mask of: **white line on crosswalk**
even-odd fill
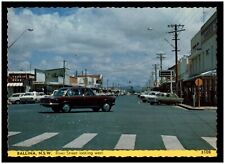
[[[37,144],[54,136],[58,134],[59,133],[44,133],[42,134],[37,136],[24,141],[16,144],[14,145],[12,146],[14,146],[29,147],[33,145]]]
[[[185,150],[185,149],[179,141],[177,137],[175,136],[160,135],[162,136],[162,139],[167,150]]]
[[[217,145],[216,144],[217,138],[215,137],[200,137],[210,144],[213,148],[217,149]]]
[[[119,140],[114,149],[134,149],[135,145],[136,135],[132,134],[122,134]]]
[[[71,142],[67,144],[64,146],[62,147],[65,148],[81,148],[91,140],[98,134],[96,133],[85,133],[83,134]]]
[[[16,132],[10,131],[12,132],[8,132],[8,137],[19,134],[20,133],[22,132]]]

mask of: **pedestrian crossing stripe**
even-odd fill
[[[162,139],[167,150],[185,150],[185,149],[180,142],[176,136],[172,136],[162,135]]]
[[[135,146],[136,135],[132,134],[122,134],[119,140],[114,149],[128,149],[133,150]]]
[[[44,133],[42,134],[37,136],[29,139],[22,142],[20,142],[16,144],[12,145],[14,146],[29,147],[39,143],[52,137],[58,134],[59,133]]]
[[[85,145],[97,135],[97,133],[85,133],[83,134],[74,140],[63,147],[64,148],[81,148]]]
[[[8,132],[8,137],[16,135],[22,132]]]
[[[115,147],[113,148],[116,150],[134,150],[135,148],[136,135],[134,134],[121,134],[121,135]],[[97,133],[84,133],[77,138],[62,147],[65,148],[82,148],[93,139],[93,138],[97,136]],[[26,140],[13,145],[12,146],[26,147],[30,147],[55,136],[59,134],[57,133],[49,133],[47,132],[42,134]],[[166,149],[169,150],[185,150],[185,149],[180,142],[176,136],[162,135],[161,136]],[[215,149],[217,149],[216,142],[217,138],[215,137],[200,137],[204,140],[209,144]],[[8,137],[14,136],[21,133],[22,132],[18,132],[10,131],[12,132],[8,132]]]
[[[217,149],[217,145],[216,144],[217,138],[215,137],[200,137],[210,144],[213,148]]]

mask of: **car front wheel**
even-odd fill
[[[111,105],[110,104],[106,102],[106,103],[103,104],[102,109],[103,112],[109,112],[111,108]]]
[[[65,113],[70,112],[71,108],[69,104],[68,103],[64,103],[66,104],[63,104],[61,109],[63,113],[64,112]]]
[[[17,104],[20,104],[20,101],[18,100],[14,102]]]

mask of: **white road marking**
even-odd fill
[[[33,145],[37,144],[54,136],[58,134],[59,133],[44,133],[42,134],[29,139],[22,142],[20,142],[12,146],[14,146],[29,147]]]
[[[215,137],[200,137],[210,144],[213,148],[217,149],[217,145],[216,144],[217,138]]]
[[[134,134],[122,134],[119,140],[114,149],[134,149],[135,145],[136,135]]]
[[[81,148],[91,140],[98,134],[96,133],[85,133],[83,134],[71,142],[65,145],[63,148]]]
[[[20,133],[22,132],[14,132],[10,131],[12,132],[8,132],[8,137],[19,134]]]
[[[179,141],[177,137],[175,136],[173,136],[161,135],[165,146],[167,150],[185,150],[185,149]]]

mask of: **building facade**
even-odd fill
[[[217,104],[217,47],[217,13],[214,13],[209,19],[201,28],[199,32],[192,38],[191,43],[191,54],[189,58],[189,66],[190,70],[189,74],[189,78],[183,82],[183,87],[184,85],[183,91],[184,95],[185,103],[193,105],[197,105],[198,97],[197,95],[200,94],[200,99],[201,105],[205,105],[216,106]],[[201,79],[203,82],[203,86],[197,87],[195,83],[196,79]]]
[[[14,93],[18,93],[27,92],[31,90],[34,79],[35,81],[35,76],[34,72],[30,71],[8,71],[7,84],[7,91],[9,96]]]
[[[91,88],[101,88],[103,83],[103,76],[101,74],[95,75],[90,75],[86,74],[88,75],[83,75],[71,76],[70,79],[70,84],[73,86],[83,86]]]
[[[45,70],[35,69],[35,81],[33,81],[33,90],[39,91],[43,91],[48,94],[52,92],[52,91],[60,88],[61,87],[66,86],[70,86],[70,83],[69,76],[66,71],[66,69],[62,68],[59,68],[55,69]]]

